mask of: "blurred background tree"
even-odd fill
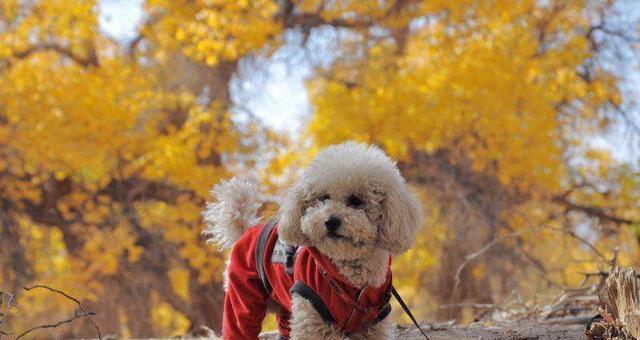
[[[72,293],[98,314],[96,320],[104,333],[139,336],[176,335],[203,324],[219,331],[221,318],[223,256],[202,243],[200,213],[212,184],[238,173],[257,175],[271,191],[283,186],[319,147],[351,139],[378,144],[398,160],[403,173],[423,199],[428,220],[415,248],[394,262],[395,281],[423,319],[472,318],[474,309],[439,307],[463,302],[499,303],[515,294],[525,301],[538,301],[565,287],[578,285],[582,272],[606,267],[616,246],[620,249],[618,260],[625,265],[640,265],[640,177],[636,152],[640,122],[633,93],[637,88],[638,23],[629,12],[639,10],[632,2],[595,0],[441,1],[394,0],[330,1],[146,0],[145,15],[135,36],[125,43],[115,41],[99,29],[99,4],[93,1],[0,1],[0,290],[18,293],[23,285],[41,282]],[[314,66],[307,85],[313,111],[293,137],[272,129],[247,103],[245,84],[260,81],[260,67],[284,50]],[[71,313],[65,301],[32,293],[17,296],[23,315],[11,324],[16,329]],[[65,336],[91,336],[91,325],[79,322],[58,332]],[[623,158],[615,155],[624,145],[603,146],[602,137],[611,134],[631,146]]]

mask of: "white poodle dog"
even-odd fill
[[[405,252],[413,243],[418,229],[423,223],[421,205],[410,191],[394,162],[380,148],[352,142],[326,147],[319,152],[297,182],[287,191],[276,218],[264,224],[258,224],[257,212],[260,206],[261,197],[255,184],[235,179],[216,185],[212,191],[216,201],[208,205],[203,215],[208,226],[204,233],[222,248],[233,247],[226,273],[226,291],[223,322],[223,338],[228,339],[257,339],[267,309],[275,311],[281,339],[388,339],[393,337],[388,316],[391,284],[391,255]]]

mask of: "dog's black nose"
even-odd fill
[[[341,220],[337,217],[333,215],[331,215],[328,220],[325,221],[325,226],[328,230],[331,234],[331,232],[335,232],[340,226],[341,224]]]

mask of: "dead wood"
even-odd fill
[[[591,327],[591,331],[603,327],[605,339],[640,339],[640,285],[637,274],[633,269],[629,268],[624,269],[617,267],[610,272],[606,280],[597,292],[597,295],[603,307],[603,317],[601,321],[596,323]]]
[[[61,325],[70,323],[77,319],[86,317],[90,318],[96,314],[92,312],[87,313],[79,312],[76,310],[73,316],[65,320],[59,321],[55,323],[36,326],[29,329],[23,332],[14,339],[17,340],[21,339],[30,333],[37,330],[42,329],[56,328]]]
[[[75,303],[77,307],[72,316],[67,319],[59,321],[54,323],[35,326],[28,329],[22,332],[15,337],[15,340],[22,339],[33,332],[38,330],[56,328],[62,325],[70,323],[81,318],[85,318],[89,320],[95,329],[98,339],[102,340],[102,336],[99,328],[93,318],[97,313],[86,311],[79,300],[64,292],[45,285],[35,285],[30,287],[22,287],[26,292],[36,289],[44,289],[54,293],[58,294]],[[7,318],[13,315],[11,310],[12,308],[13,295],[8,294],[0,291],[0,333],[0,337],[11,335],[11,333],[1,329],[2,325]],[[3,296],[7,296],[9,299],[4,299],[5,303],[3,305]]]

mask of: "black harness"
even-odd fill
[[[293,270],[298,247],[285,244],[278,239],[272,254],[266,254],[266,248],[268,240],[276,225],[277,220],[271,219],[265,225],[259,236],[255,254],[255,259],[259,277],[267,293],[272,294],[273,289],[265,273],[264,262],[265,255],[271,256],[272,262],[277,263],[283,263],[285,270],[288,274],[293,274]],[[314,290],[307,286],[304,282],[296,281],[290,290],[291,294],[297,294],[310,302],[314,308],[319,314],[325,323],[330,324],[336,324],[335,319],[322,299]],[[383,320],[390,314],[391,310],[390,298],[392,294],[425,338],[429,340],[429,338],[419,325],[408,307],[393,286],[389,284],[389,288],[385,294],[384,303],[379,307],[377,316],[370,324],[376,324]]]
[[[259,236],[255,254],[255,258],[258,274],[262,282],[265,289],[270,296],[273,290],[265,273],[264,266],[264,258],[266,245],[270,235],[276,224],[276,219],[271,219],[263,228]]]

